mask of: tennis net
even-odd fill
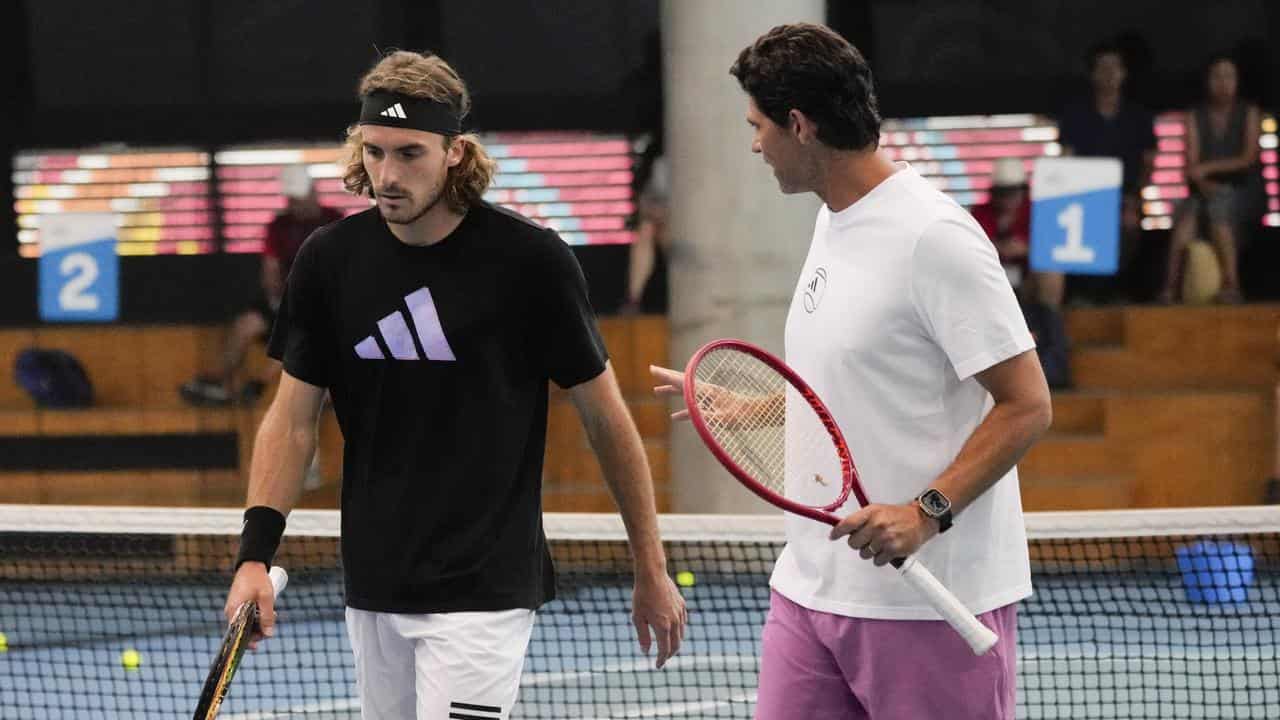
[[[1019,606],[1019,718],[1272,718],[1280,716],[1280,571],[1280,508],[1215,508],[1211,509],[1028,514],[1036,595]],[[8,649],[0,654],[0,716],[22,718],[169,718],[191,714],[223,629],[221,613],[240,525],[240,511],[222,510],[0,506],[0,624]],[[660,672],[638,652],[630,619],[630,564],[621,523],[615,516],[547,514],[546,524],[560,576],[560,596],[539,613],[513,718],[608,718],[637,717],[752,718],[761,630],[768,603],[767,577],[782,541],[781,520],[774,516],[663,516],[662,527],[672,573],[683,572],[691,622],[684,649]],[[296,511],[277,560],[292,576],[279,605],[278,634],[245,659],[223,706],[221,718],[351,718],[359,716],[343,613],[336,512]],[[120,655],[127,649],[140,653],[138,668],[124,668]]]

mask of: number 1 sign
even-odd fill
[[[1031,186],[1032,208],[1030,266],[1031,270],[1096,275],[1110,275],[1116,272],[1118,259],[1122,166],[1117,158],[1040,158],[1035,161]]]
[[[40,222],[39,297],[39,312],[42,320],[50,322],[103,322],[116,320],[118,316],[118,257],[116,251],[116,224],[114,215],[107,213],[68,213],[42,217]]]

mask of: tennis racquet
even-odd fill
[[[194,720],[211,720],[215,718],[258,622],[258,608],[255,602],[250,601],[241,605],[229,625],[220,648],[211,666],[195,711]],[[278,596],[288,584],[288,575],[282,567],[272,567],[269,573],[274,595]]]
[[[753,345],[737,340],[716,340],[697,350],[686,367],[683,394],[691,421],[709,450],[741,483],[763,499],[787,511],[835,526],[841,519],[833,514],[853,494],[863,507],[869,504],[859,481],[853,459],[837,423],[813,390],[781,360]],[[986,653],[997,641],[997,635],[985,626],[913,556],[891,560],[893,566],[965,640],[977,656]]]

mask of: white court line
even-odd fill
[[[522,676],[521,687],[532,687],[583,680],[592,676],[641,672],[653,669],[653,660],[638,660],[624,663],[614,663],[577,671],[547,672],[529,672]],[[758,662],[756,657],[748,655],[710,655],[702,656],[675,657],[669,660],[663,671],[711,667],[720,670],[732,670],[746,667],[754,670]]]
[[[354,698],[347,698],[316,702],[294,707],[281,711],[274,710],[230,715],[225,716],[225,720],[276,720],[280,718],[289,718],[299,713],[309,713],[341,711],[359,712],[359,700]]]

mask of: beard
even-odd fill
[[[781,193],[788,195],[811,192],[817,187],[817,179],[819,175],[818,167],[812,162],[804,158],[794,158],[783,167],[770,163]]]
[[[380,199],[377,205],[380,213],[386,222],[390,224],[411,225],[437,206],[444,196],[444,180],[428,190],[421,204],[412,203],[412,196],[393,186],[385,192],[391,192],[394,196],[398,206],[394,209],[388,209]],[[375,193],[376,198],[383,193]]]

